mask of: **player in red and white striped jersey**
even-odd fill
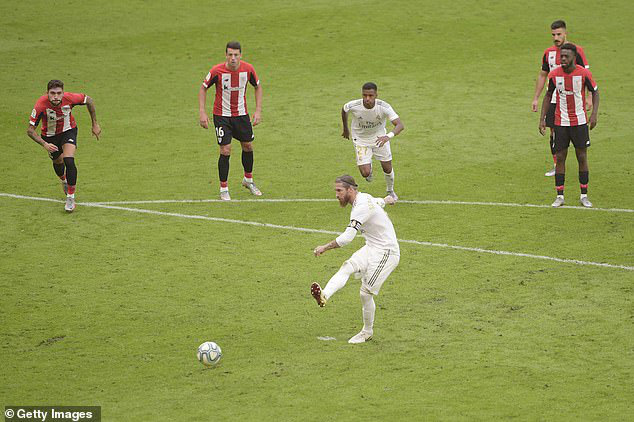
[[[551,71],[548,76],[549,80],[549,87],[542,103],[539,128],[540,133],[544,136],[546,128],[546,112],[554,92],[556,96],[554,123],[554,147],[557,159],[556,166],[555,183],[558,196],[551,206],[558,207],[564,204],[565,163],[569,142],[573,143],[579,165],[579,179],[581,191],[580,202],[584,207],[593,207],[587,196],[589,175],[587,157],[587,149],[590,145],[588,122],[585,107],[585,93],[586,89],[592,93],[593,103],[592,113],[589,120],[591,130],[596,126],[599,106],[599,95],[597,86],[593,79],[590,70],[575,64],[577,51],[573,44],[568,43],[561,46],[561,56],[562,66]]]
[[[27,132],[28,136],[47,150],[52,161],[55,172],[62,182],[64,190],[67,195],[65,207],[66,212],[72,212],[75,207],[75,191],[77,176],[77,169],[74,161],[74,157],[77,145],[77,126],[72,113],[72,108],[77,105],[86,105],[92,120],[92,133],[98,140],[101,133],[101,128],[97,121],[95,107],[92,98],[84,94],[63,92],[64,84],[59,80],[50,80],[47,86],[47,94],[40,97],[37,101],[31,114]],[[36,134],[36,126],[42,122],[41,135]]]
[[[531,106],[532,112],[537,112],[538,108],[538,101],[547,80],[548,73],[556,68],[561,66],[560,51],[560,47],[567,42],[567,36],[566,23],[562,20],[556,20],[551,25],[551,32],[553,45],[545,50],[542,57],[542,65],[537,79],[534,97]],[[552,129],[554,125],[553,121],[554,117],[554,102],[555,98],[553,96],[552,105],[547,111],[546,124],[551,128],[550,143],[551,155],[553,156],[553,160],[556,164],[556,158],[553,141],[554,135]],[[577,64],[589,69],[589,65],[582,47],[576,44],[577,50]],[[545,176],[554,176],[555,172],[555,166],[551,170],[545,173]],[[592,105],[589,96],[588,101],[587,108],[590,109]]]
[[[217,140],[220,148],[218,167],[220,183],[220,198],[224,200],[230,200],[228,188],[229,159],[231,152],[231,141],[233,137],[240,142],[242,150],[242,162],[244,170],[244,177],[242,183],[253,195],[262,196],[261,192],[253,182],[253,149],[252,142],[254,138],[252,127],[260,123],[261,117],[262,89],[255,71],[252,65],[241,60],[241,44],[233,40],[226,45],[226,61],[212,67],[203,82],[199,92],[199,102],[200,124],[206,130],[209,126],[209,118],[205,109],[207,90],[212,85],[216,84],[216,92],[213,111],[213,118]],[[247,84],[251,84],[255,89],[255,99],[256,109],[251,121],[247,111],[246,94]]]

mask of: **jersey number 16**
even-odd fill
[[[215,127],[216,134],[219,145],[222,141],[223,136],[224,138],[224,131],[222,127]]]

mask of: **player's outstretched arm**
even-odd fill
[[[207,89],[201,84],[198,97],[199,101],[199,123],[202,128],[208,129],[209,125],[209,118],[207,114],[205,109]]]
[[[350,135],[348,125],[348,116],[345,110],[342,108],[341,112],[342,122],[343,128],[342,137],[346,139],[350,139]]]
[[[352,219],[351,223],[341,235],[327,244],[316,247],[313,252],[315,256],[319,256],[328,250],[343,247],[351,242],[357,234],[357,230],[353,226],[360,224]]]
[[[54,144],[48,143],[42,139],[40,135],[36,131],[35,126],[29,124],[27,131],[27,135],[33,140],[40,145],[50,153],[58,151],[58,147]]]
[[[86,96],[86,105],[92,120],[92,133],[98,141],[101,133],[101,129],[96,117],[96,110],[95,106],[94,101],[90,96]]]
[[[538,101],[546,82],[547,77],[548,73],[542,69],[538,75],[536,83],[535,91],[533,99],[531,106],[531,110],[534,112],[538,112]]]
[[[332,241],[326,244],[315,247],[313,251],[314,255],[317,257],[321,255],[328,250],[337,248],[341,247],[337,244],[336,240],[332,240]]]
[[[256,110],[252,118],[252,122],[253,126],[254,126],[258,125],[261,121],[262,99],[263,97],[262,88],[260,84],[258,84],[255,88],[255,96]]]
[[[544,136],[546,132],[546,121],[545,123],[546,112],[551,100],[552,94],[552,92],[547,92],[542,102],[541,111],[539,121],[539,131],[542,136]]]

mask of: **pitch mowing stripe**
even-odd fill
[[[339,232],[326,230],[306,228],[240,220],[217,217],[211,217],[199,215],[193,215],[134,208],[123,207],[114,205],[107,205],[100,203],[77,203],[77,205],[147,214],[210,221],[231,223],[278,229],[298,231],[312,233],[339,235]],[[468,247],[438,243],[404,239],[399,239],[398,242],[427,246],[482,253],[530,258],[535,259],[547,260],[556,262],[587,266],[593,266],[634,271],[634,266],[629,266],[603,263],[579,260],[558,258],[547,256],[505,251],[493,250],[472,247]],[[60,203],[64,203],[65,201],[46,198],[0,193],[0,196],[8,197],[18,199],[22,199]]]
[[[399,204],[441,205],[465,205],[488,206],[515,207],[540,208],[552,209],[552,205],[540,204],[498,203],[494,202],[464,201],[438,200],[399,200]],[[90,204],[103,205],[128,205],[151,204],[188,203],[225,203],[229,202],[218,199],[195,199],[171,200],[149,200],[90,202]],[[266,203],[309,202],[333,202],[337,199],[311,198],[280,198],[276,199],[272,198],[232,200],[229,203],[245,203],[262,202]],[[571,209],[593,211],[634,213],[634,209],[604,208],[588,208],[581,206],[564,206],[559,209]]]

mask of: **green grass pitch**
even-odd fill
[[[45,152],[26,136],[29,112],[50,78],[63,79],[68,91],[85,92],[94,98],[103,133],[99,142],[90,136],[90,118],[84,107],[74,110],[79,127],[77,210],[69,216],[61,203],[0,196],[0,405],[99,405],[107,421],[280,420],[628,420],[634,411],[634,319],[634,222],[632,112],[634,108],[631,29],[634,7],[630,1],[560,3],[545,2],[283,1],[92,1],[0,2],[0,138],[3,148],[0,193],[63,200],[63,196]],[[556,19],[566,19],[571,40],[584,46],[601,93],[599,124],[591,134],[589,196],[599,211],[443,203],[399,203],[388,210],[400,239],[614,265],[607,267],[402,242],[401,263],[378,295],[374,341],[355,347],[345,341],[362,327],[357,280],[352,280],[321,310],[308,293],[311,281],[325,282],[363,240],[315,259],[310,251],[334,236],[292,228],[343,231],[350,213],[334,201],[333,178],[345,172],[358,176],[351,145],[340,137],[340,109],[370,79],[379,85],[379,96],[393,105],[407,128],[393,142],[396,190],[403,201],[451,201],[549,205],[554,198],[553,180],[542,175],[551,165],[546,140],[537,134],[537,115],[529,111],[541,54],[550,43],[549,24]],[[197,91],[210,66],[222,61],[226,41],[241,40],[245,60],[254,64],[264,88],[263,123],[255,129],[255,177],[266,198],[333,199],[329,202],[160,203],[119,205],[158,213],[83,206],[82,202],[218,198],[217,149],[211,132],[198,127]],[[196,346],[211,339],[223,348],[221,364],[207,370],[195,360]],[[241,176],[239,146],[234,142],[229,183],[233,199],[253,199],[239,184]],[[568,162],[567,203],[578,205],[577,165],[571,153]],[[385,190],[380,173],[370,185],[361,179],[361,190],[379,197]],[[281,227],[223,222],[214,218],[273,224]],[[253,112],[253,90],[247,96]]]

